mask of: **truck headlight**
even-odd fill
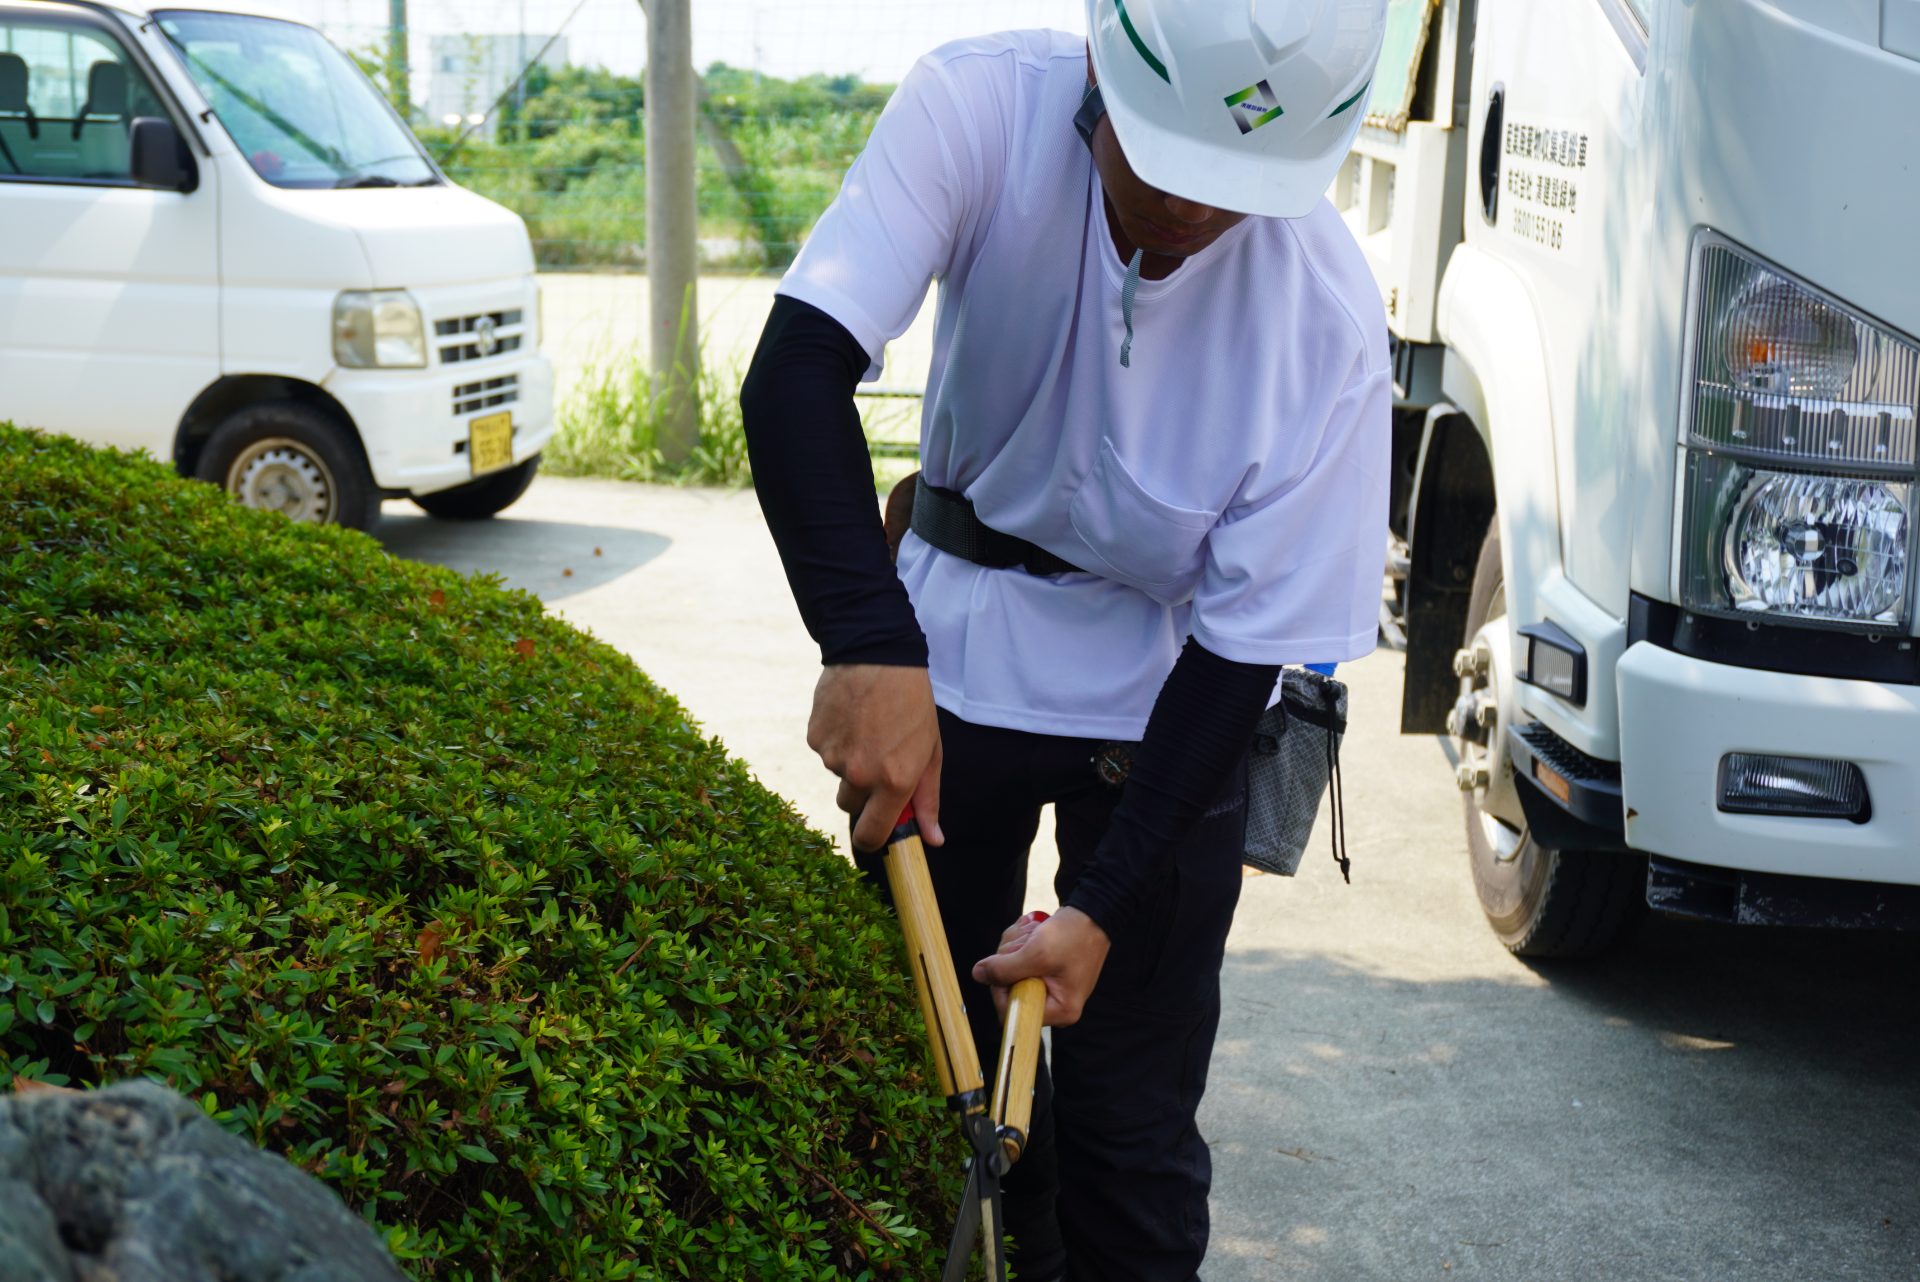
[[[1875,631],[1907,631],[1912,620],[1910,571],[1920,530],[1910,518],[1916,475],[1916,418],[1920,418],[1920,345],[1710,232],[1696,241],[1687,342],[1690,374],[1681,424],[1688,452],[1681,560],[1681,604],[1688,609],[1763,621],[1828,623]]]
[[[350,368],[418,368],[426,366],[426,345],[421,314],[416,303],[405,290],[380,290],[376,291],[346,291],[337,296],[333,316],[333,345],[336,362]]]

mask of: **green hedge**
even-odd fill
[[[154,1076],[196,1096],[221,1123],[322,1176],[378,1224],[409,1269],[422,1278],[926,1278],[955,1188],[950,1125],[930,1096],[914,1004],[891,921],[848,866],[621,655],[546,616],[531,596],[389,557],[368,537],[247,511],[149,461],[0,427],[0,1050],[15,1073],[60,1084]]]

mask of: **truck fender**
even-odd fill
[[[1490,520],[1499,519],[1508,615],[1524,622],[1541,618],[1537,587],[1560,569],[1561,543],[1547,362],[1536,310],[1522,278],[1506,265],[1468,244],[1456,246],[1442,283],[1437,312],[1437,334],[1446,347],[1441,386],[1448,402],[1430,410],[1422,439],[1409,519],[1411,559],[1406,607],[1408,654],[1401,726],[1405,733],[1443,733],[1458,684],[1451,667],[1453,653],[1461,644],[1472,571]]]
[[[1453,257],[1441,294],[1440,320],[1448,351],[1442,374],[1442,391],[1462,404],[1478,403],[1475,419],[1488,446],[1500,524],[1507,611],[1516,628],[1529,624],[1550,620],[1574,637],[1586,651],[1588,674],[1586,699],[1577,706],[1530,685],[1516,685],[1517,707],[1508,713],[1542,722],[1577,749],[1602,760],[1618,760],[1620,750],[1618,705],[1613,672],[1627,642],[1624,618],[1583,592],[1565,573],[1564,551],[1571,532],[1561,498],[1544,332],[1522,276],[1485,252],[1461,245]],[[1515,653],[1515,670],[1525,665]]]
[[[1536,309],[1522,277],[1508,266],[1468,244],[1456,248],[1441,289],[1438,327],[1449,357],[1443,370],[1443,389],[1458,403],[1478,403],[1476,424],[1487,445],[1502,536],[1503,569],[1509,615],[1522,623],[1540,619],[1539,587],[1562,567],[1562,536],[1547,355]]]

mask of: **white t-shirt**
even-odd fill
[[[1130,368],[1121,368],[1123,266],[1108,230],[1097,171],[1072,122],[1087,83],[1084,41],[1062,33],[1032,30],[957,41],[923,57],[903,82],[778,290],[834,316],[867,349],[877,379],[884,345],[907,329],[934,278],[942,284],[921,436],[926,481],[966,493],[987,526],[1030,541],[1093,573],[1047,577],[983,568],[907,536],[897,564],[929,643],[932,686],[939,706],[978,724],[1093,738],[1137,738],[1188,634],[1223,658],[1250,663],[1336,662],[1359,657],[1374,647],[1386,533],[1391,399],[1384,314],[1363,257],[1330,204],[1298,220],[1248,218],[1162,280],[1138,282]]]

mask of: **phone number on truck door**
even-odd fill
[[[1524,208],[1513,211],[1508,228],[1511,234],[1523,240],[1557,251],[1564,249],[1566,240],[1565,224],[1561,220],[1543,215]]]

